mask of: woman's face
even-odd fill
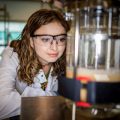
[[[63,35],[67,33],[66,32],[64,28],[61,24],[56,22],[52,22],[52,23],[47,24],[40,27],[40,28],[35,31],[34,36],[31,40],[31,45],[36,52],[38,56],[39,60],[42,64],[43,65],[50,63],[56,62],[62,55],[65,49],[66,43],[66,35]]]

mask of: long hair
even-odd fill
[[[28,83],[28,85],[32,84],[35,76],[39,71],[42,67],[41,63],[40,62],[37,57],[35,50],[31,47],[30,42],[30,38],[34,33],[36,30],[42,26],[55,21],[59,23],[65,28],[67,34],[70,28],[68,24],[65,20],[63,16],[60,12],[53,10],[51,10],[41,9],[32,14],[28,20],[21,34],[21,39],[18,43],[17,47],[14,46],[14,51],[18,53],[19,64],[18,69],[17,75],[20,80]],[[65,50],[63,54],[54,64],[53,62],[53,71],[52,75],[58,75],[65,72],[65,64],[66,66],[65,59]]]

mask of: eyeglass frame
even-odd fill
[[[42,36],[40,37],[44,36],[48,36],[53,37],[52,42],[53,40],[57,41],[57,39],[54,39],[58,36],[66,35],[64,36],[67,37],[68,37],[67,34],[62,34],[56,35],[44,34],[35,34],[31,35],[32,38]],[[63,46],[65,45],[60,45],[56,44],[59,46]],[[66,38],[66,40],[67,40],[67,39]],[[66,45],[66,42],[65,43]]]

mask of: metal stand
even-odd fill
[[[72,109],[72,120],[75,120],[76,116],[76,106],[75,102],[73,102]]]

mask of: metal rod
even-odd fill
[[[76,106],[75,102],[73,102],[72,109],[72,120],[75,120],[76,118]]]
[[[75,53],[74,58],[74,77],[76,80],[76,75],[78,63],[78,54],[79,44],[79,40],[80,36],[79,35],[80,31],[79,24],[79,11],[80,13],[79,9],[80,10],[77,5],[77,1],[76,4],[76,12],[75,10],[76,14],[75,29],[75,44],[74,49]]]
[[[110,57],[111,47],[111,38],[108,39],[107,48],[107,53],[106,66],[107,71],[110,67],[110,59],[111,55]],[[111,32],[112,22],[112,9],[110,7],[109,12],[109,16],[108,29],[108,36],[110,37],[111,36]]]

